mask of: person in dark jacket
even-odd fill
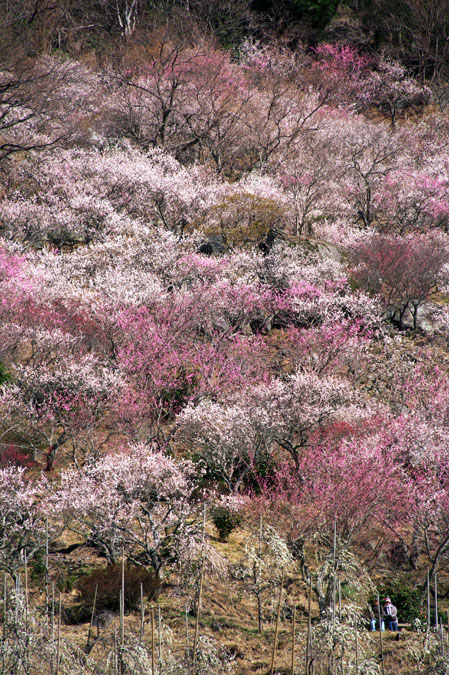
[[[397,611],[396,607],[392,604],[391,599],[387,597],[383,602],[382,613],[382,620],[385,622],[385,630],[398,631],[397,615]]]

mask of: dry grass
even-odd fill
[[[251,674],[268,675],[270,666],[275,626],[275,611],[271,621],[266,617],[262,634],[257,633],[257,615],[255,602],[249,594],[243,592],[240,585],[227,579],[206,578],[203,590],[203,604],[200,619],[200,633],[212,638],[234,656],[236,665],[233,672],[237,675]],[[180,594],[174,579],[172,584],[169,579],[162,590],[159,599],[163,623],[170,627],[173,635],[172,651],[180,655],[185,653],[185,598]],[[81,546],[68,553],[51,553],[51,581],[62,586],[61,578],[69,576],[76,578],[90,570],[104,565],[88,547]],[[305,637],[307,618],[306,586],[298,574],[287,574],[285,602],[290,608],[295,604],[297,609],[296,673],[304,673]],[[409,648],[417,639],[417,633],[403,631],[397,640],[395,634],[383,633],[386,672],[405,675],[415,671],[409,655]],[[248,532],[241,528],[231,533],[228,543],[219,542],[214,526],[208,524],[208,533],[215,549],[231,563],[237,562],[243,553]],[[291,675],[291,619],[284,619],[281,623],[274,671],[282,675]],[[109,625],[100,630],[99,637],[90,655],[100,662],[104,657],[114,631],[118,630],[119,618],[117,613]],[[82,623],[62,626],[62,634],[81,648],[86,644],[89,623],[86,616]],[[80,602],[76,591],[65,589],[61,596],[66,615],[73,615],[73,609]],[[31,583],[31,597],[33,604],[43,605],[45,601],[43,578]],[[139,611],[127,613],[125,620],[125,632],[138,635],[140,626]],[[145,632],[144,639],[149,646],[151,639],[150,620],[151,602],[145,601]],[[372,647],[373,657],[379,658],[379,633],[365,635]],[[76,536],[66,535],[59,543],[61,547],[77,543]],[[190,644],[193,640],[195,617],[188,616]],[[312,603],[312,618],[318,617],[318,606]]]

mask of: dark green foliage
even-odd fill
[[[91,607],[97,586],[97,592],[96,606],[98,611],[105,610],[117,611],[119,607],[119,599],[122,581],[122,567],[120,562],[105,568],[99,569],[84,577],[78,582],[75,588],[79,591],[82,602]],[[125,565],[125,610],[138,608],[140,603],[140,588],[142,583],[144,596],[149,599],[156,599],[159,591],[160,585],[159,581],[154,574],[141,567]]]
[[[2,362],[0,362],[0,386],[10,381],[11,377],[8,371]]]
[[[227,541],[230,534],[241,522],[241,518],[239,514],[230,510],[223,506],[217,506],[212,513],[212,519],[215,526],[218,530],[220,541],[225,542]]]
[[[423,622],[427,622],[427,611],[425,605],[425,599],[421,590],[403,585],[396,585],[394,586],[386,585],[380,588],[379,593],[381,604],[384,598],[389,597],[398,610],[398,619],[400,623],[406,622],[413,622],[414,619],[418,618]],[[372,595],[371,602],[372,606],[375,607],[376,598]]]
[[[335,14],[340,0],[284,0],[280,3],[275,0],[254,0],[251,6],[254,11],[270,15],[282,13],[286,19],[308,23],[314,28],[318,30],[324,29],[328,24]]]
[[[40,582],[44,581],[46,572],[45,554],[44,550],[39,550],[32,560],[29,572],[31,580],[35,582]]]
[[[314,28],[321,29],[326,27],[335,14],[340,0],[291,0],[292,12],[300,19],[304,19],[311,23]]]

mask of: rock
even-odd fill
[[[218,235],[210,235],[205,241],[201,243],[200,247],[198,248],[198,252],[207,255],[223,255],[227,250],[227,246],[222,236]]]

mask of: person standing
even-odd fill
[[[398,632],[397,613],[397,608],[392,604],[391,600],[388,596],[383,602],[382,613],[382,618],[385,624],[385,629]]]

